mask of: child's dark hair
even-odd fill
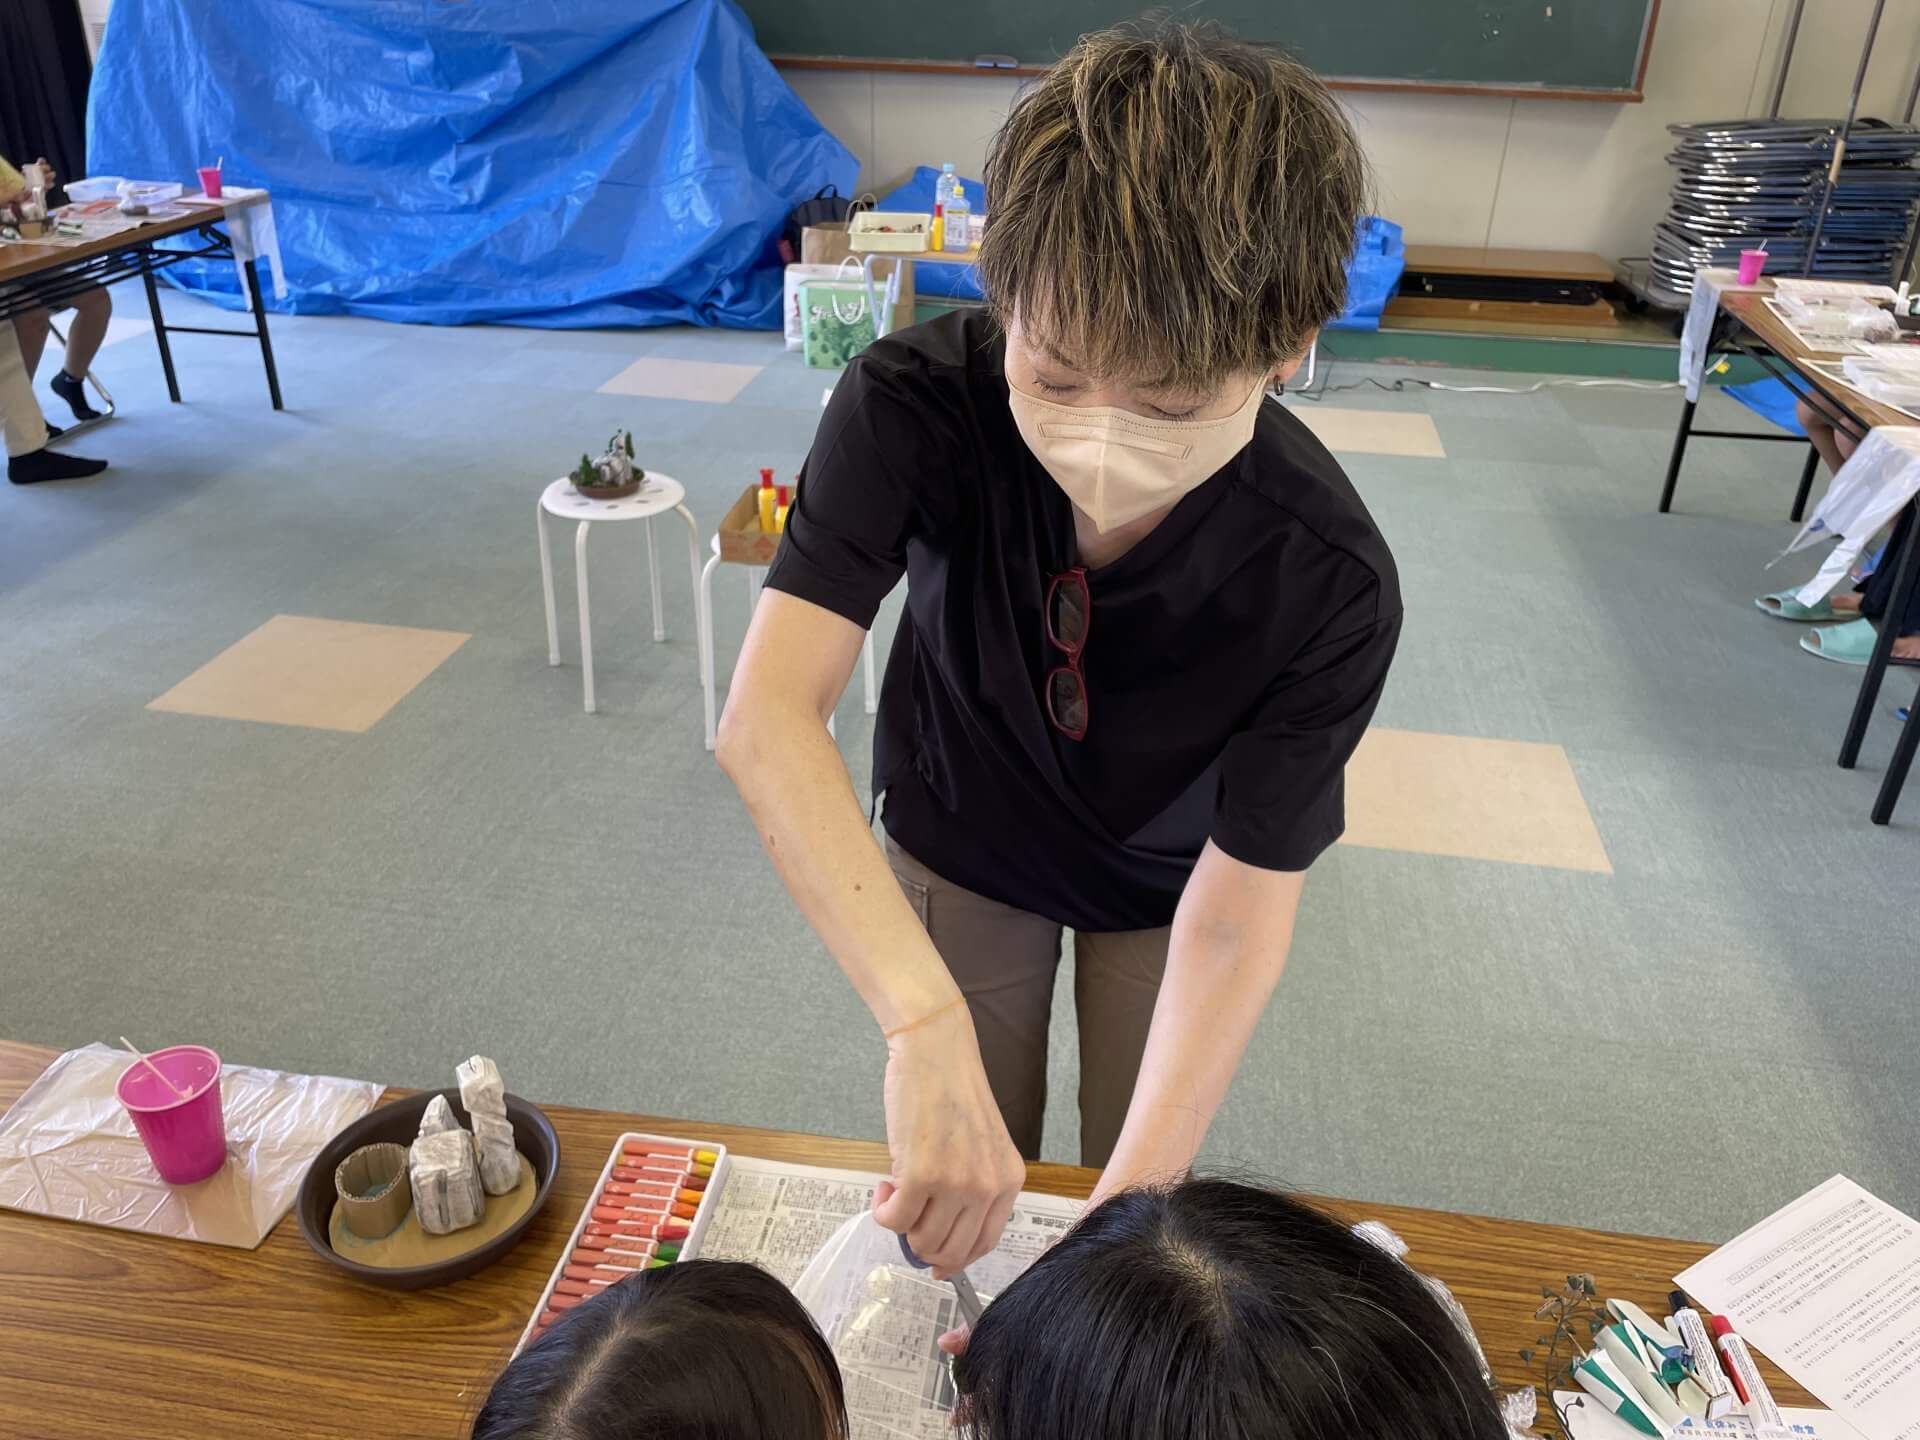
[[[841,1379],[835,1359],[804,1307],[774,1277],[751,1265],[716,1261],[688,1261],[627,1277],[568,1313],[501,1373],[473,1424],[472,1440],[846,1440],[847,1425]]]
[[[1509,1433],[1470,1344],[1419,1276],[1341,1223],[1286,1195],[1226,1180],[1190,1180],[1172,1187],[1121,1192],[1098,1207],[987,1308],[954,1372],[974,1440],[1505,1440]]]

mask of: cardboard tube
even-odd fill
[[[376,1143],[354,1150],[337,1166],[335,1182],[343,1223],[352,1233],[366,1239],[381,1239],[397,1229],[412,1207],[407,1147],[396,1143]]]

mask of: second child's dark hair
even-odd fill
[[[1505,1440],[1509,1434],[1469,1343],[1420,1277],[1347,1226],[1283,1194],[1224,1180],[1191,1180],[1169,1188],[1121,1192],[1093,1211],[987,1308],[954,1372],[975,1440]]]
[[[716,1261],[689,1261],[625,1278],[567,1314],[502,1371],[475,1421],[471,1440],[846,1440],[847,1425],[841,1379],[835,1359],[804,1307],[774,1277],[751,1265]]]

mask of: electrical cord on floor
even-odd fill
[[[1317,402],[1327,395],[1371,387],[1392,393],[1402,393],[1410,386],[1459,393],[1479,393],[1529,395],[1551,387],[1598,388],[1623,388],[1654,391],[1665,391],[1681,388],[1679,381],[1643,381],[1607,378],[1558,377],[1539,381],[1524,387],[1461,385],[1410,376],[1396,377],[1390,381],[1369,377],[1339,385],[1330,384],[1335,362],[1329,357],[1323,356],[1323,374],[1318,384],[1303,390],[1288,390],[1282,393],[1288,398]]]

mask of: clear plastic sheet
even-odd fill
[[[372,1109],[382,1090],[373,1083],[228,1065],[221,1070],[228,1160],[217,1174],[194,1185],[175,1187],[160,1180],[115,1093],[116,1082],[135,1055],[96,1043],[61,1055],[0,1120],[0,1207],[211,1244],[257,1247],[291,1205],[303,1175],[326,1140]]]
[[[794,1292],[818,1323],[841,1368],[854,1440],[898,1436],[932,1440],[950,1436],[955,1397],[946,1355],[937,1348],[938,1336],[961,1324],[954,1287],[904,1263],[897,1236],[864,1212],[841,1225],[794,1285]]]

